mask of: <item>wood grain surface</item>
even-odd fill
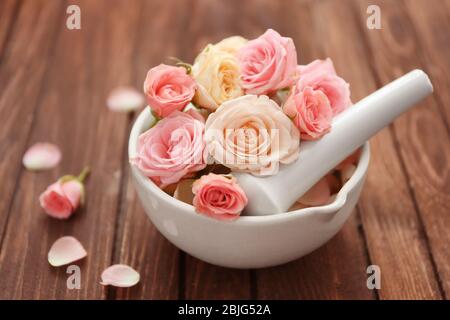
[[[0,299],[7,299],[420,299],[449,299],[450,292],[450,72],[450,0],[320,0],[249,0],[245,1],[195,0],[77,0],[73,1],[5,0],[0,2],[0,226]],[[434,94],[371,139],[372,154],[369,172],[358,206],[342,230],[324,246],[303,258],[282,266],[257,270],[236,270],[217,267],[198,260],[179,250],[162,237],[146,216],[131,182],[127,156],[128,135],[137,113],[129,115],[110,112],[105,105],[106,96],[117,86],[128,85],[141,88],[147,70],[173,56],[190,62],[205,45],[235,34],[253,38],[264,32],[268,27],[294,39],[300,63],[305,64],[317,58],[332,57],[339,74],[351,84],[352,101],[357,101],[397,77],[415,68],[425,69],[436,88]],[[43,214],[37,199],[46,186],[63,174],[79,172],[87,164],[93,169],[87,183],[87,204],[68,221],[56,221]],[[78,263],[82,271],[81,290],[67,290],[65,268],[50,268],[46,257],[50,245],[62,235],[72,235],[81,240],[89,256]],[[20,163],[25,150],[36,141],[50,141],[62,147],[63,159],[57,168],[41,173],[27,172]],[[140,272],[141,282],[133,288],[119,289],[99,285],[101,270],[114,263],[126,263]],[[66,29],[66,8],[71,3],[81,7],[82,30]],[[379,31],[366,28],[367,7],[372,4],[380,6],[382,27]],[[372,264],[380,266],[382,283],[380,290],[368,290],[366,268]]]

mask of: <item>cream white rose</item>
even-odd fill
[[[227,38],[226,38],[219,42],[214,45],[217,48],[221,50],[229,53],[235,55],[239,49],[243,47],[248,41],[248,40],[240,36],[232,36]]]
[[[243,90],[240,84],[240,71],[238,62],[234,55],[213,45],[209,45],[196,57],[191,74],[198,86],[194,98],[194,102],[200,106],[211,110],[215,110],[224,102],[238,97],[243,95]]]
[[[234,171],[249,172],[256,175],[272,175],[277,173],[280,163],[286,164],[291,163],[298,158],[300,137],[298,130],[289,118],[285,115],[277,104],[266,96],[247,95],[223,103],[217,110],[208,117],[205,127],[205,139],[209,153],[216,161],[230,168]]]

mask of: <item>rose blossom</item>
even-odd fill
[[[85,168],[79,176],[77,177],[69,175],[61,178],[56,182],[47,187],[47,188],[39,197],[40,204],[46,213],[52,217],[60,219],[68,219],[72,214],[84,201],[84,188],[83,181],[89,173],[89,168]]]
[[[301,138],[308,140],[314,140],[319,138],[330,131],[333,114],[328,98],[321,90],[314,90],[310,87],[306,87],[301,91],[293,90],[283,106],[283,110],[288,116],[292,118],[295,124],[299,129],[301,134]]]
[[[247,95],[236,99],[225,102],[213,113],[207,118],[205,129],[205,138],[208,150],[213,158],[220,163],[236,171],[250,172],[256,175],[274,175],[278,169],[279,162],[287,164],[297,159],[299,151],[299,132],[290,119],[285,115],[277,104],[266,96]]]
[[[192,76],[197,84],[197,90],[194,99],[195,103],[202,107],[213,111],[224,102],[243,95],[243,90],[240,83],[240,73],[238,61],[234,55],[213,45],[210,44],[198,55],[192,68]]]
[[[247,93],[256,94],[267,94],[292,85],[295,80],[297,72],[297,53],[293,42],[291,38],[281,37],[275,30],[269,29],[258,38],[250,41],[238,51],[237,57],[241,67],[241,76],[242,86]]]
[[[217,48],[221,50],[229,53],[235,55],[239,49],[241,49],[248,41],[248,40],[240,36],[232,36],[222,40],[214,45]]]
[[[162,119],[154,126],[139,136],[137,155],[131,162],[139,168],[143,174],[150,178],[162,188],[177,182],[186,175],[203,169],[206,165],[206,158],[207,154],[205,146],[204,135],[205,124],[188,114],[183,112],[175,111],[167,117]]]
[[[166,117],[176,110],[182,111],[187,104],[191,101],[195,93],[196,85],[192,78],[188,75],[183,67],[177,67],[161,64],[148,71],[144,84],[144,90],[149,106],[158,117]]]
[[[193,204],[197,212],[221,220],[233,220],[238,218],[241,212],[247,204],[248,200],[244,192],[237,183],[235,178],[231,176],[227,177],[211,173],[203,176],[198,180],[196,180],[193,184],[192,190],[195,195],[193,199]]]
[[[293,90],[297,92],[302,92],[305,87],[310,87],[315,90],[320,90],[327,96],[334,115],[335,115],[341,112],[351,105],[349,84],[347,82],[337,75],[331,59],[327,58],[326,60],[316,60],[307,65],[302,66],[298,66],[299,78]]]

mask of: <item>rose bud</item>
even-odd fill
[[[167,117],[161,120],[151,128],[139,136],[137,156],[130,160],[131,164],[137,166],[144,175],[151,179],[162,189],[181,180],[183,178],[187,178],[206,167],[207,153],[204,138],[204,130],[205,126],[203,118],[200,120],[194,117],[189,113],[176,111]]]
[[[78,177],[70,175],[63,176],[56,182],[47,187],[47,189],[39,196],[40,205],[49,216],[59,219],[68,219],[78,207],[84,203],[84,187],[83,182],[89,172],[89,168],[85,168]]]
[[[310,87],[314,90],[319,90],[323,92],[328,99],[334,115],[338,114],[347,108],[352,105],[350,94],[349,84],[343,79],[337,75],[333,63],[329,57],[325,60],[316,60],[306,65],[300,65],[297,69],[299,74],[299,78],[293,89],[295,92],[302,92],[306,87]]]
[[[325,94],[319,90],[314,90],[310,87],[306,87],[301,91],[293,90],[283,106],[283,110],[293,121],[300,131],[301,137],[306,140],[315,140],[321,137],[325,134],[330,131],[333,114],[329,101]]]
[[[233,220],[237,219],[244,208],[247,204],[248,200],[244,192],[237,183],[235,178],[231,176],[224,176],[211,173],[203,176],[201,178],[193,183],[192,191],[195,195],[193,200],[193,204],[197,212],[219,220]]]
[[[223,103],[232,99],[242,96],[244,92],[241,87],[240,78],[239,65],[236,57],[232,54],[219,48],[214,45],[208,45],[196,58],[192,70],[192,76],[197,84],[197,90],[193,101],[198,105],[209,110],[214,111]]]
[[[149,106],[157,117],[166,117],[177,110],[181,112],[192,99],[195,93],[196,85],[193,79],[186,73],[186,69],[182,67],[178,67],[161,64],[148,71],[144,84],[144,90]]]
[[[241,80],[242,86],[247,94],[257,94],[257,95],[273,93],[279,89],[285,88],[290,86],[295,82],[297,75],[297,53],[292,39],[287,37],[283,37],[272,29],[268,29],[265,33],[258,38],[247,42],[237,53],[237,58],[239,62],[241,70]]]

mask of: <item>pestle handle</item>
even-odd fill
[[[289,165],[281,165],[279,171],[276,175],[264,177],[258,177],[245,173],[235,173],[238,182],[245,192],[249,200],[248,205],[245,210],[247,215],[264,215],[284,212],[301,196],[326,174],[338,164],[379,131],[390,124],[394,119],[406,111],[433,91],[432,85],[427,75],[421,70],[414,70],[388,84],[347,109],[333,119],[332,128],[330,132],[320,139],[315,141],[301,141],[300,146],[299,160]]]

